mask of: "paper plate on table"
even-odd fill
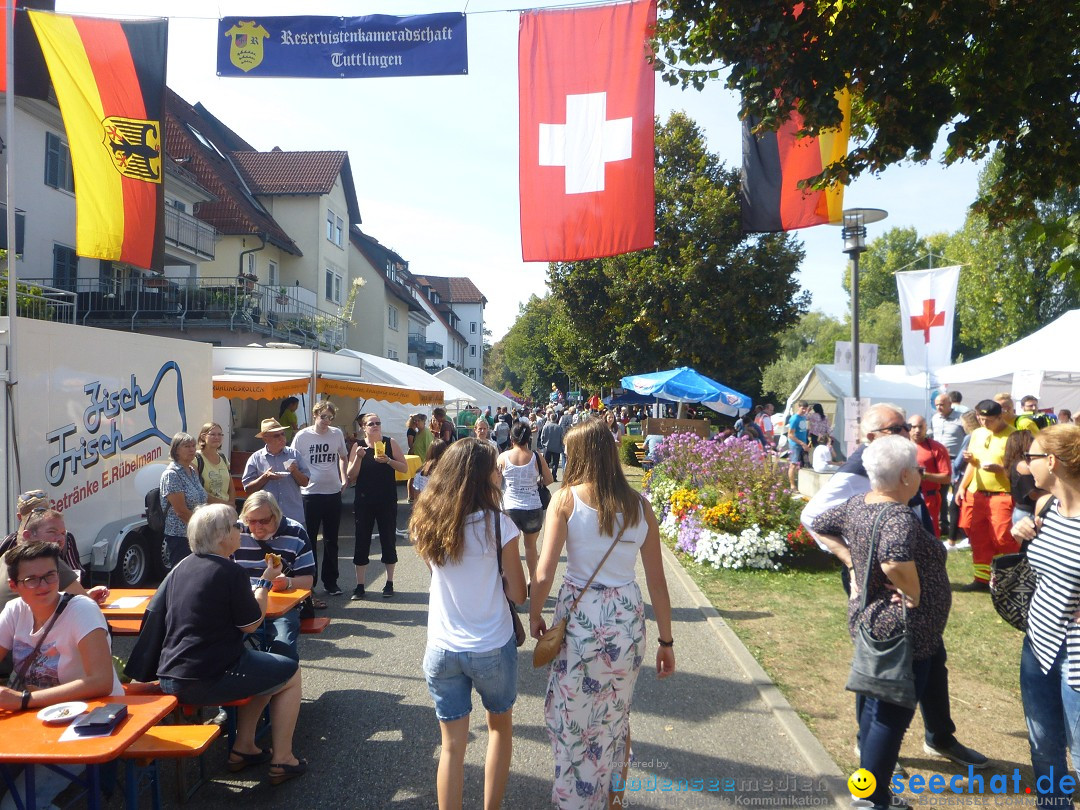
[[[56,704],[40,710],[36,715],[39,719],[48,724],[60,725],[69,723],[87,710],[88,706],[83,702],[74,701]]]

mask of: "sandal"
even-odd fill
[[[268,750],[261,750],[257,753],[251,754],[247,754],[233,750],[231,750],[227,762],[227,769],[231,772],[238,772],[243,770],[250,766],[263,764],[270,761],[272,757],[272,751]],[[233,756],[240,757],[240,760],[233,760]]]
[[[311,599],[313,606],[316,610],[324,610],[328,609],[328,603],[321,599],[313,596],[312,595]]]
[[[274,764],[270,765],[269,778],[270,783],[275,786],[306,773],[308,764],[306,759],[299,759],[297,765],[285,764]]]

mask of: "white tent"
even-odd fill
[[[1080,352],[1075,351],[1080,331],[1080,310],[1072,310],[1036,332],[1012,344],[984,356],[939,370],[936,377],[950,390],[961,391],[965,405],[972,407],[981,399],[992,398],[996,393],[1012,391],[1016,399],[1028,394],[1037,395],[1042,408],[1068,409],[1076,413],[1080,412]],[[1019,390],[1014,390],[1014,374],[1019,372],[1027,382],[1019,382]]]
[[[791,413],[796,401],[805,400],[811,404],[820,403],[834,428],[833,433],[843,446],[847,446],[844,440],[845,416],[843,398],[852,396],[852,379],[850,370],[838,371],[833,364],[818,364],[811,369],[788,398],[785,408],[785,414]],[[860,373],[860,397],[869,399],[871,404],[890,402],[903,407],[909,415],[919,413],[928,416],[932,407],[928,402],[924,375],[908,375],[903,365],[877,365],[875,373]]]
[[[474,402],[473,397],[420,368],[385,358],[344,348],[336,354],[361,360],[364,380],[391,385],[400,385],[423,390],[444,391],[444,404],[448,406],[455,405],[459,407]],[[402,448],[406,448],[406,434],[408,417],[414,413],[423,413],[427,416],[431,415],[432,406],[416,406],[373,400],[363,404],[364,409],[377,412],[383,422],[383,433],[396,439]]]
[[[482,410],[486,407],[491,407],[493,412],[498,407],[505,407],[512,410],[517,407],[517,403],[510,399],[455,369],[447,367],[435,373],[435,377],[474,397],[476,405]]]

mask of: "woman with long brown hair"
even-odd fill
[[[485,771],[485,808],[499,808],[506,785],[512,753],[512,708],[517,696],[517,654],[514,629],[505,596],[521,604],[527,593],[517,543],[519,532],[511,520],[501,513],[499,482],[495,450],[490,445],[468,437],[454,443],[446,450],[417,501],[410,520],[410,533],[418,553],[431,570],[427,647],[422,666],[441,727],[442,742],[437,781],[439,809],[461,808],[472,689],[477,691],[487,712],[488,744]],[[500,569],[506,580],[505,593]]]
[[[565,439],[567,461],[563,486],[548,508],[546,537],[530,595],[530,623],[533,637],[539,638],[547,628],[541,614],[565,545],[567,559],[565,577],[556,602],[554,621],[568,618],[563,645],[550,670],[544,711],[556,764],[552,800],[559,808],[600,808],[619,805],[630,751],[629,714],[637,675],[646,650],[644,607],[634,568],[640,553],[658,629],[656,671],[661,679],[675,672],[670,603],[662,559],[658,522],[650,505],[628,485],[610,429],[603,420],[593,419],[571,428]]]

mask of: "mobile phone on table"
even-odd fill
[[[74,722],[73,727],[76,734],[85,735],[96,735],[111,731],[128,715],[128,708],[126,704],[107,704],[107,705],[96,708]]]

